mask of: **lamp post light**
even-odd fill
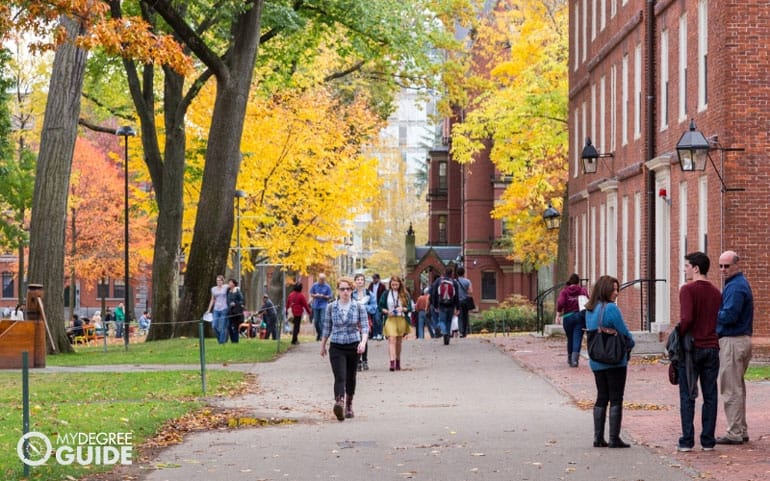
[[[583,166],[583,174],[592,174],[597,172],[598,164],[597,158],[615,157],[613,153],[604,153],[600,154],[592,143],[591,138],[587,136],[585,145],[581,153],[581,158]],[[614,177],[614,170],[612,174]]]
[[[127,351],[129,340],[129,328],[131,317],[131,310],[129,300],[130,283],[129,268],[129,191],[128,168],[128,136],[136,136],[136,131],[130,126],[123,126],[116,130],[116,135],[124,137],[124,234],[124,314],[125,318],[124,323],[124,345]]]
[[[543,214],[543,218],[545,223],[548,230],[554,230],[559,229],[561,220],[561,214],[554,208],[549,201],[548,207]]]
[[[247,198],[247,193],[242,190],[236,190],[234,195],[235,195],[237,205],[236,232],[237,256],[237,271],[236,275],[239,286],[241,283],[241,273],[242,253],[240,237],[240,225],[241,213],[240,198]]]
[[[696,127],[694,119],[691,119],[689,129],[683,133],[676,146],[676,149],[681,170],[685,172],[696,171],[705,171],[707,159],[711,163],[722,186],[722,192],[744,191],[744,188],[728,188],[725,183],[722,175],[710,155],[710,150],[718,150],[722,158],[722,165],[724,162],[724,152],[740,152],[745,150],[744,148],[732,147],[723,147],[719,142],[716,136],[708,138],[700,131]]]

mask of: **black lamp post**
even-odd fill
[[[744,188],[728,188],[725,183],[722,175],[710,155],[710,150],[715,150],[719,151],[724,163],[724,152],[741,152],[746,149],[738,147],[725,147],[720,144],[716,136],[707,139],[703,133],[697,130],[694,119],[691,119],[690,125],[688,131],[684,132],[677,144],[676,148],[681,170],[685,172],[692,171],[705,171],[707,160],[711,163],[722,186],[722,192],[744,191]]]
[[[124,171],[125,175],[124,182],[124,318],[124,344],[127,351],[129,340],[129,328],[131,317],[131,311],[129,301],[129,284],[130,280],[129,271],[129,191],[128,168],[128,137],[137,135],[135,131],[131,126],[122,126],[116,131],[116,135],[124,137]]]
[[[610,153],[606,153],[600,154],[592,143],[591,138],[587,136],[585,145],[581,153],[581,158],[583,166],[583,174],[592,174],[597,172],[599,158],[614,157],[614,154]]]
[[[552,230],[559,229],[561,220],[560,218],[560,214],[549,202],[548,207],[544,212],[543,215],[547,230]]]
[[[241,215],[240,198],[247,198],[247,193],[242,190],[236,190],[235,195],[237,206],[237,216],[236,233],[237,255],[237,276],[238,285],[242,284],[241,283],[241,273],[242,253],[240,237],[240,223]]]
[[[691,120],[688,131],[684,132],[677,144],[676,148],[680,165],[682,171],[704,171],[706,167],[706,163],[711,145],[702,132],[697,129],[693,118]]]

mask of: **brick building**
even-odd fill
[[[411,228],[406,237],[406,285],[416,296],[449,266],[463,265],[466,270],[466,276],[472,283],[476,305],[481,310],[493,307],[513,294],[519,294],[533,301],[537,294],[537,273],[508,258],[511,253],[503,231],[503,221],[490,217],[495,201],[501,196],[508,182],[496,169],[485,151],[472,165],[462,165],[453,161],[447,146],[429,151],[429,177],[427,200],[429,204],[429,216],[428,245],[415,247],[414,235]]]
[[[698,249],[707,253],[713,264],[707,276],[721,288],[722,282],[717,263],[721,251],[732,249],[741,256],[740,266],[752,285],[755,298],[754,345],[766,344],[770,329],[766,314],[770,305],[764,293],[768,291],[768,278],[763,269],[768,263],[768,211],[770,207],[769,117],[770,85],[767,81],[770,8],[769,2],[722,2],[715,0],[570,0],[569,115],[570,140],[568,198],[562,228],[569,229],[569,268],[593,282],[602,274],[614,275],[629,286],[622,291],[618,302],[633,329],[661,330],[678,321],[678,291],[684,280],[684,254]],[[676,147],[693,119],[695,128],[709,139],[710,153],[703,171],[686,172],[680,167]],[[600,155],[588,163],[598,168],[596,174],[585,173],[582,166],[587,137]]]

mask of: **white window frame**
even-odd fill
[[[707,91],[708,85],[708,70],[707,66],[708,52],[708,0],[699,0],[698,5],[698,111],[701,112],[707,108],[708,100]]]
[[[628,135],[629,85],[629,58],[628,54],[625,54],[622,59],[621,74],[621,146],[627,145],[629,140]]]
[[[632,248],[634,263],[634,279],[638,279],[641,278],[641,254],[640,250],[641,244],[642,205],[641,192],[635,192],[634,197],[634,244]]]
[[[635,48],[634,61],[634,139],[637,139],[641,138],[642,109],[642,48],[641,43],[638,43]]]
[[[709,226],[708,217],[709,196],[708,181],[708,176],[705,175],[698,178],[698,242],[697,240],[698,249],[705,253],[706,249],[706,245],[708,237],[708,224]]]
[[[678,67],[679,71],[679,109],[678,113],[680,122],[686,121],[687,115],[687,14],[685,13],[680,17],[679,26],[679,63]]]
[[[669,33],[668,29],[661,30],[660,49],[660,62],[660,107],[660,131],[664,131],[668,129],[669,105],[669,81],[670,77],[669,68]]]
[[[607,241],[606,256],[606,267],[605,272],[609,275],[617,278],[618,252],[618,210],[617,193],[612,192],[607,195],[606,214],[606,237]]]

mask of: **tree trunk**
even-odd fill
[[[66,30],[69,41],[61,45],[55,53],[44,120],[41,135],[40,150],[37,163],[30,228],[29,283],[42,284],[45,291],[45,310],[48,327],[51,331],[57,352],[71,352],[72,348],[66,335],[63,298],[65,235],[68,197],[71,168],[76,139],[83,79],[86,65],[87,53],[74,45],[72,41],[83,27],[71,18],[62,16],[61,21]]]
[[[153,263],[153,321],[147,339],[149,341],[175,337],[176,331],[174,322],[177,314],[179,275],[179,261],[183,214],[183,196],[186,138],[184,122],[183,92],[184,78],[168,69],[165,75],[165,92],[164,99],[166,132],[165,149],[165,159],[161,163],[159,151],[154,157],[158,168],[154,170],[158,180],[153,179],[158,207],[158,220],[156,230]],[[148,132],[148,137],[157,135],[153,128],[152,133]],[[152,110],[145,113],[151,117]]]
[[[234,24],[232,31],[232,47],[227,60],[227,71],[216,73],[217,90],[207,148],[199,202],[189,260],[185,280],[185,289],[178,314],[176,334],[190,336],[197,334],[197,327],[191,321],[204,313],[210,300],[210,287],[214,284],[216,275],[224,273],[232,238],[234,219],[234,200],[235,188],[241,161],[240,147],[245,115],[258,48],[262,5],[262,0],[256,0],[250,9],[241,14]]]

